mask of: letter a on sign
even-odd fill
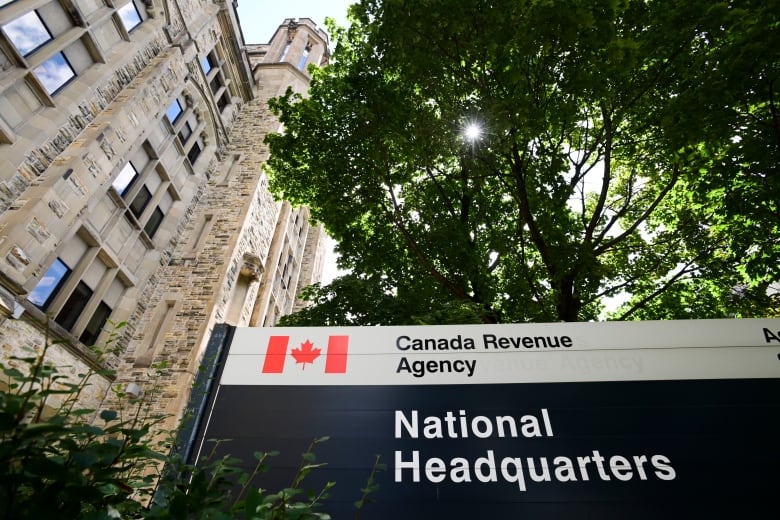
[[[346,373],[349,336],[329,336],[324,369],[325,373]],[[290,337],[286,336],[270,336],[267,348],[262,371],[264,373],[282,373],[285,367]],[[320,355],[321,350],[315,347],[311,341],[307,340],[299,347],[292,349],[291,357],[304,369],[307,363],[313,364]]]

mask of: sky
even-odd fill
[[[341,25],[346,25],[346,15],[348,6],[359,0],[238,0],[238,14],[246,44],[268,43],[274,32],[285,18],[299,18],[306,17],[311,19],[321,28],[325,29],[324,20],[326,16],[333,18]]]

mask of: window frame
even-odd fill
[[[25,58],[33,54],[55,38],[51,31],[36,8],[30,11],[10,21],[2,26],[3,33],[19,54]],[[34,15],[41,27],[48,37],[46,39],[39,42],[36,40],[34,46],[30,47],[25,50],[19,46],[15,36],[17,31],[21,31],[21,38],[30,34],[30,26],[22,27],[20,22],[25,18],[30,16]],[[9,32],[8,27],[20,25],[20,27],[14,27],[13,32]]]
[[[144,231],[149,238],[153,238],[160,227],[166,215],[158,204],[150,214],[144,226]]]
[[[137,168],[133,165],[132,161],[128,161],[122,168],[117,176],[112,183],[112,187],[120,196],[124,197],[133,187],[140,176],[140,172],[138,172]],[[117,188],[117,182],[122,178],[125,171],[129,167],[134,174],[124,186],[121,190]]]
[[[204,150],[200,145],[200,141],[196,139],[192,144],[187,151],[186,156],[190,163],[193,167]]]
[[[80,335],[79,340],[83,345],[91,346],[95,344],[101,333],[106,323],[113,312],[113,310],[105,301],[101,300],[98,304]]]
[[[130,1],[120,7],[116,8],[117,17],[119,18],[120,22],[127,33],[130,34],[140,26],[144,23],[144,19],[139,9],[134,0],[130,0]],[[132,27],[128,27],[126,23],[126,19],[124,15],[123,10],[128,10],[129,12],[128,6],[132,6],[132,12],[134,12],[138,20]]]
[[[222,78],[219,70],[209,81],[209,86],[211,91],[214,96],[224,87],[225,87],[225,83]]]
[[[94,290],[82,280],[80,279],[55,317],[55,322],[67,330],[72,330],[75,326],[89,302],[94,294]]]
[[[182,145],[184,146],[189,140],[194,133],[189,121],[185,120],[181,126],[177,134]]]
[[[134,196],[132,201],[127,206],[129,211],[133,214],[136,219],[140,219],[154,195],[145,183],[140,188]]]
[[[54,54],[39,65],[32,69],[33,74],[49,96],[53,96],[57,94],[78,77],[75,69],[70,62],[63,49]],[[50,85],[47,77],[56,77],[56,75],[52,74],[47,70],[45,75],[42,70],[48,64],[59,57],[62,60],[63,64],[67,66],[71,74],[65,81],[52,83],[51,86],[57,86],[50,89]]]
[[[47,310],[53,301],[62,289],[74,270],[66,264],[61,258],[57,257],[52,263],[36,285],[27,297],[27,300],[43,311]],[[52,272],[52,269],[60,264],[65,270],[61,273],[57,273],[58,278],[55,283],[44,286],[40,285],[45,282]],[[51,288],[39,304],[33,298],[36,292],[40,288],[44,289],[50,286]]]
[[[231,104],[231,98],[227,89],[221,95],[217,100],[217,106],[220,112],[220,113],[224,112],[227,107]]]
[[[180,120],[183,115],[184,115],[185,111],[180,102],[178,98],[174,98],[173,102],[167,107],[165,116],[170,125],[175,128],[176,123]],[[171,119],[171,110],[174,106],[178,106],[178,112],[172,121]]]
[[[49,316],[56,327],[52,330],[70,333],[73,342],[79,341],[88,346],[102,334],[103,327],[114,311],[119,308],[127,288],[133,285],[132,278],[126,275],[124,269],[117,265],[106,252],[99,237],[85,227],[80,227],[76,234],[60,244],[46,274],[57,274],[54,280],[46,283],[42,277],[30,293],[28,310],[36,315],[33,307],[42,314],[41,318]]]
[[[303,71],[304,71],[309,58],[310,48],[309,46],[308,46],[304,48],[304,49],[299,60],[298,67],[297,65],[298,70]]]
[[[201,68],[207,77],[211,74],[214,69],[219,67],[219,63],[213,56],[213,51],[203,56],[199,61],[200,61]],[[208,65],[208,70],[204,65],[204,63]]]

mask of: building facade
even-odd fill
[[[285,20],[269,44],[246,46],[232,0],[0,0],[0,354],[6,364],[12,356],[40,350],[47,335],[59,341],[49,346],[47,354],[63,371],[78,375],[89,368],[112,368],[116,375],[93,379],[85,399],[96,406],[106,398],[108,388],[156,389],[154,408],[175,418],[180,416],[214,324],[269,326],[294,309],[299,289],[321,278],[325,236],[320,226],[309,223],[308,210],[273,200],[263,168],[268,153],[263,138],[280,127],[267,108],[267,100],[291,88],[304,94],[310,81],[305,67],[328,62],[328,36],[309,19]],[[113,352],[98,356],[91,347],[113,340]],[[113,323],[127,324],[112,332]]]

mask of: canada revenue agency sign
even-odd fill
[[[330,440],[317,446],[317,459],[328,464],[310,475],[309,486],[336,481],[326,508],[335,518],[349,518],[378,453],[388,468],[378,476],[379,490],[361,518],[624,518],[759,517],[761,511],[776,511],[774,498],[780,483],[780,320],[703,320],[658,322],[346,328],[236,328],[201,439],[232,439],[225,450],[252,463],[255,451],[280,450],[260,487],[287,487],[303,452],[314,437],[329,436]]]

